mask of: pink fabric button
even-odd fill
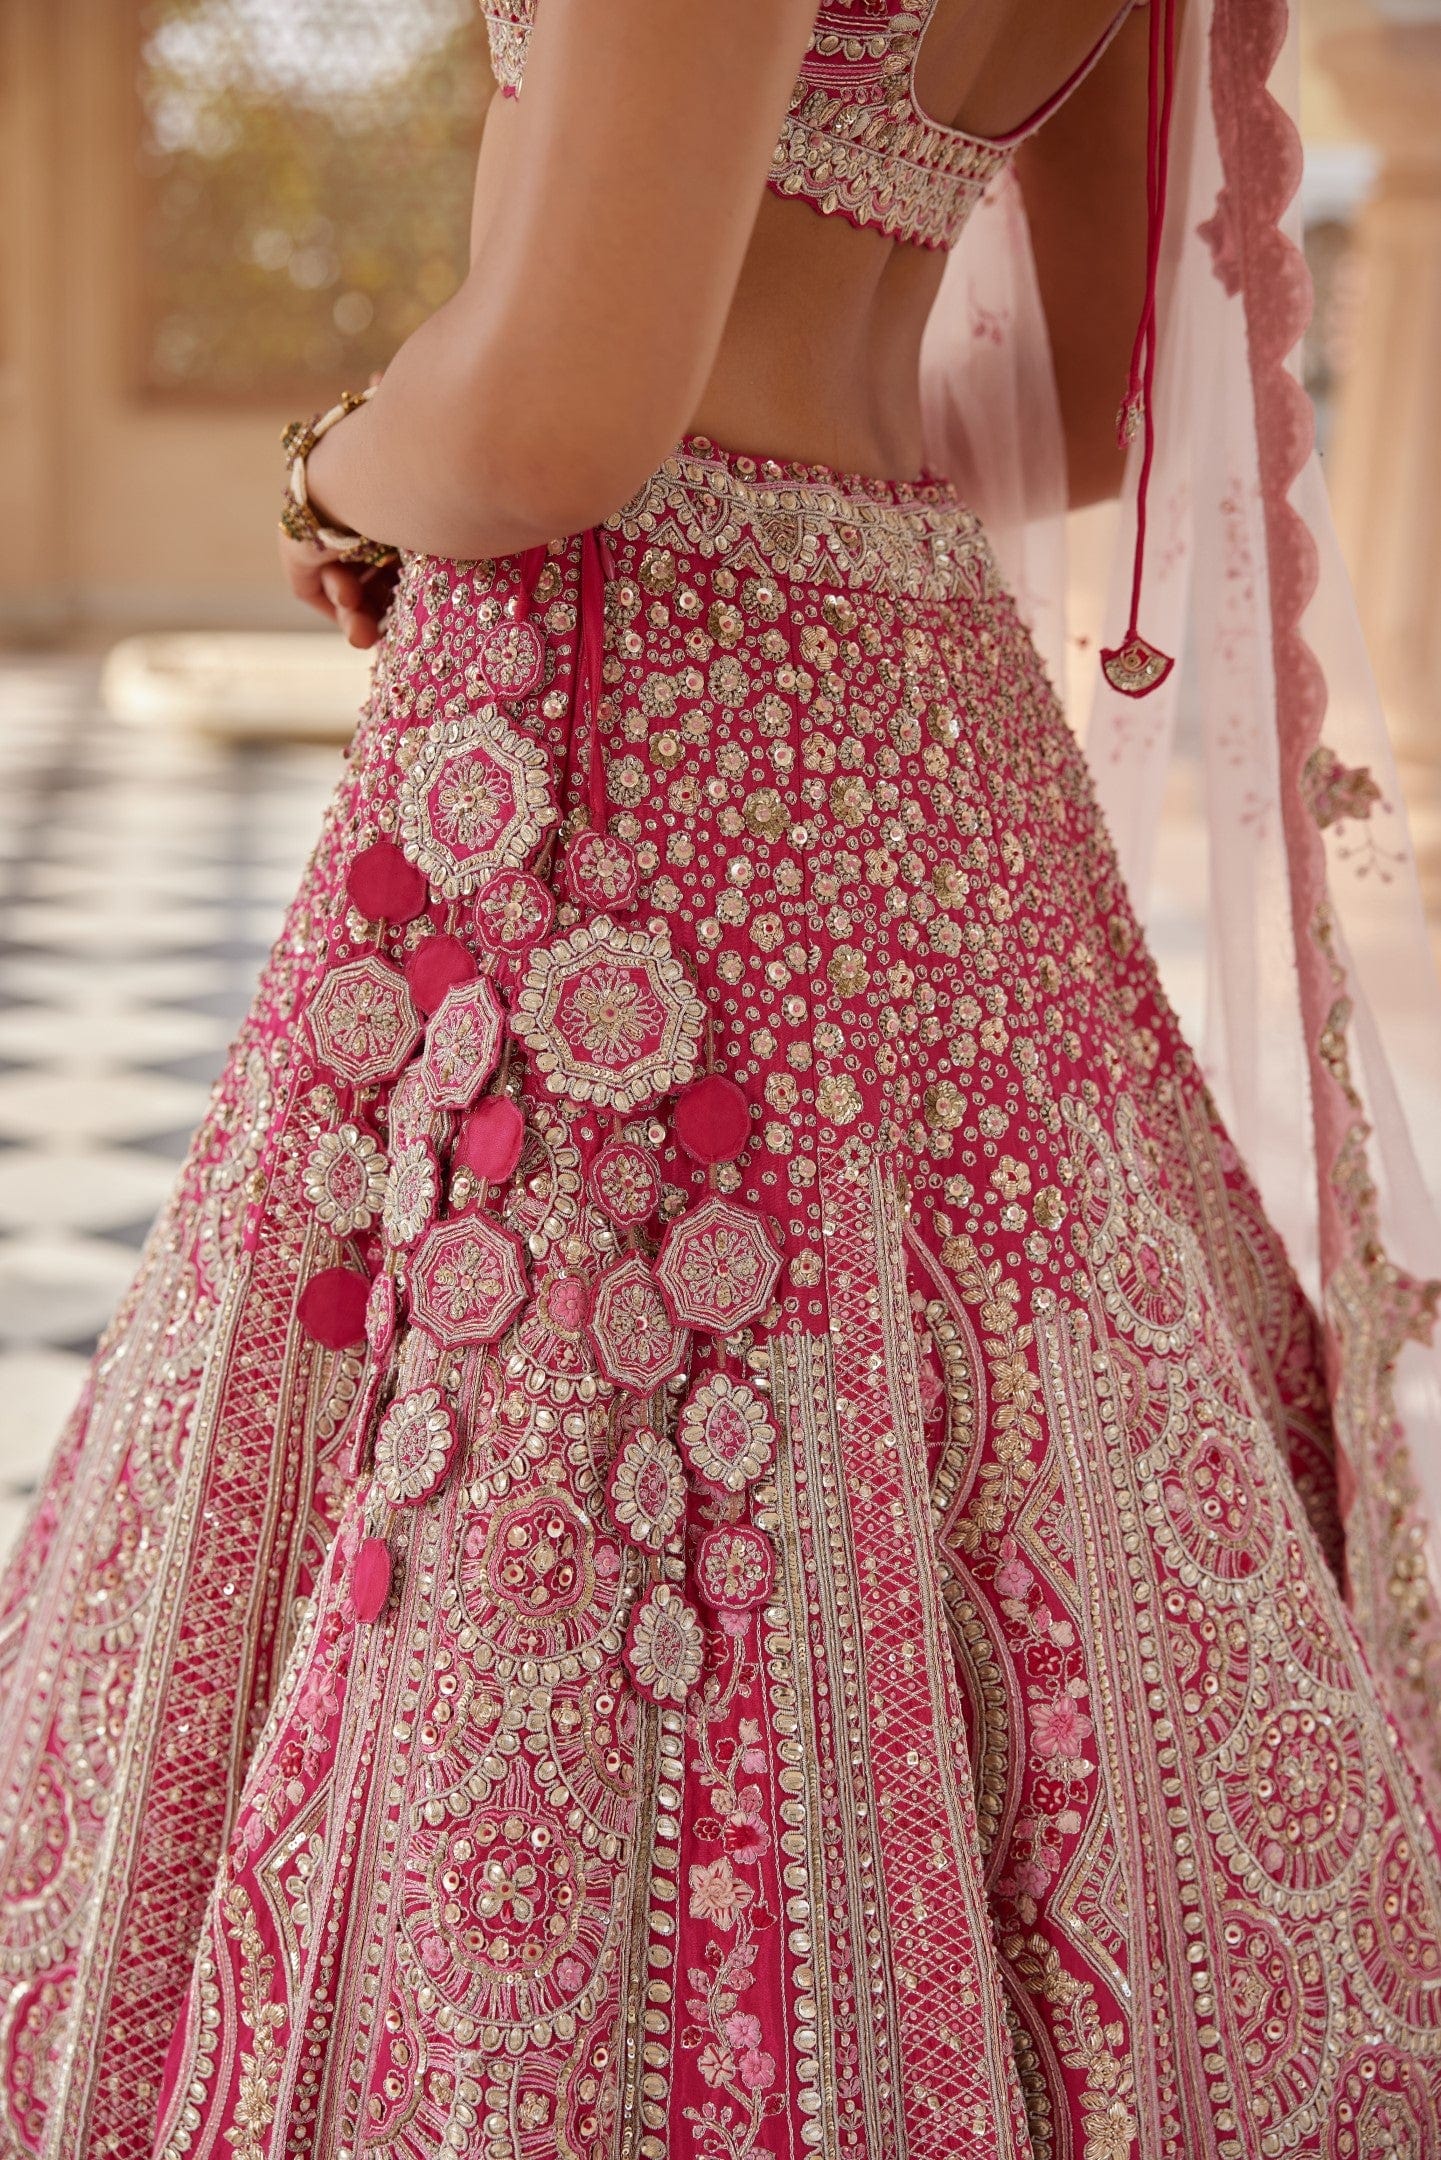
[[[746,1146],[750,1133],[749,1101],[739,1084],[724,1074],[712,1072],[696,1080],[679,1095],[673,1109],[673,1127],[680,1144],[695,1161],[707,1166],[736,1160]]]
[[[476,960],[462,940],[451,935],[437,934],[426,939],[409,954],[403,963],[405,976],[415,1003],[426,1016],[436,1013],[451,989],[473,978],[477,972]]]
[[[298,1300],[297,1317],[306,1334],[325,1348],[338,1351],[350,1348],[365,1339],[367,1307],[371,1289],[370,1279],[351,1268],[337,1267],[320,1272],[307,1283]]]
[[[370,920],[384,920],[400,925],[416,919],[427,905],[428,887],[424,876],[393,841],[382,838],[356,855],[347,869],[345,882],[348,896],[360,913]]]
[[[463,1123],[455,1151],[455,1161],[487,1184],[502,1183],[514,1173],[523,1151],[525,1136],[524,1116],[517,1104],[505,1095],[487,1097],[472,1110]]]
[[[351,1595],[357,1621],[370,1624],[379,1617],[389,1597],[392,1578],[392,1563],[389,1548],[384,1539],[369,1537],[362,1541],[352,1566],[351,1579]]]

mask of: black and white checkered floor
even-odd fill
[[[132,1273],[138,1249],[175,1171],[299,875],[339,768],[336,748],[222,744],[119,727],[98,709],[96,663],[82,659],[10,659],[0,665],[0,1553],[7,1549],[82,1379],[93,1342]]]
[[[0,658],[0,1556],[8,1547],[83,1377],[91,1346],[128,1281],[146,1231],[167,1190],[293,891],[340,767],[337,748],[274,743],[234,744],[121,727],[98,706],[98,663],[76,658]],[[1187,1028],[1198,1041],[1205,968],[1198,931],[1208,863],[1204,828],[1189,798],[1168,812],[1162,874],[1150,906],[1152,944]],[[1427,1173],[1441,1191],[1441,1089],[1430,1060],[1403,1073]]]

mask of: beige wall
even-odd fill
[[[280,486],[278,432],[288,412],[146,400],[133,386],[135,209],[130,8],[121,0],[0,0],[0,607],[0,632],[42,631],[78,619],[94,625],[291,623],[295,611],[277,590],[272,536]]]

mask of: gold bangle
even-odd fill
[[[286,493],[280,519],[281,528],[291,539],[321,547],[341,560],[375,567],[395,560],[397,550],[351,530],[323,525],[309,499],[307,461],[316,444],[330,429],[373,396],[376,384],[360,392],[346,391],[332,408],[312,420],[290,421],[280,439],[288,464]]]

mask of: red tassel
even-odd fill
[[[1127,627],[1119,646],[1101,649],[1102,670],[1109,684],[1124,696],[1143,697],[1160,685],[1170,673],[1175,662],[1141,634],[1138,623],[1146,536],[1148,491],[1155,449],[1153,402],[1157,336],[1156,318],[1160,255],[1164,223],[1174,86],[1176,0],[1150,0],[1147,142],[1147,254],[1145,295],[1133,347],[1126,392],[1117,421],[1120,441],[1132,440],[1139,426],[1144,441],[1138,486],[1131,600]]]

